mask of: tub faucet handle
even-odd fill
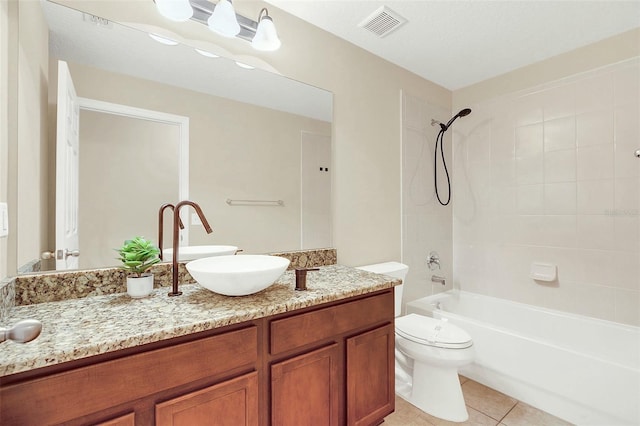
[[[440,261],[439,254],[435,251],[431,251],[427,260],[427,266],[428,266],[430,270],[440,269]]]

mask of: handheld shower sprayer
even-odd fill
[[[469,108],[465,108],[457,113],[457,114],[448,121],[446,125],[441,124],[440,122],[441,129],[445,130],[444,131],[448,130],[448,129],[456,119],[460,117],[464,117],[470,114],[471,113],[471,109]]]
[[[464,108],[455,115],[445,124],[432,119],[431,125],[439,124],[441,129],[437,135],[434,156],[434,186],[437,199],[440,204],[444,206],[449,204],[451,197],[451,185],[443,148],[443,139],[445,133],[457,118],[468,116],[471,112],[471,108]],[[439,196],[437,178],[437,157],[438,145],[440,145],[440,150],[443,166],[447,180],[448,194],[446,202],[443,202]]]

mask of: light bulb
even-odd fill
[[[209,28],[213,31],[223,36],[231,38],[236,36],[240,31],[240,27],[232,4],[227,0],[220,0],[215,7],[214,11],[207,21]]]
[[[189,1],[190,0],[155,0],[156,6],[160,14],[168,19],[181,22],[189,20],[193,15],[193,9]]]
[[[254,49],[262,51],[274,51],[280,48],[281,42],[278,36],[274,24],[265,7],[260,13],[258,26],[254,37],[251,44]],[[264,11],[264,16],[261,16]]]

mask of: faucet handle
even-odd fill
[[[440,261],[439,254],[435,251],[431,251],[427,260],[427,265],[430,270],[440,269]]]
[[[300,291],[302,291],[307,290],[306,283],[306,275],[308,271],[317,271],[320,269],[318,268],[303,268],[299,269],[295,269],[295,290]]]

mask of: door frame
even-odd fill
[[[79,108],[82,110],[104,113],[178,126],[179,132],[179,148],[178,171],[179,177],[178,198],[175,202],[189,199],[189,117],[166,113],[158,111],[150,110],[102,101],[88,98],[78,97]],[[188,213],[186,210],[181,213],[181,218],[184,225],[184,229],[180,230],[180,245],[183,246],[189,245],[189,226]],[[169,203],[175,200],[168,200]]]

